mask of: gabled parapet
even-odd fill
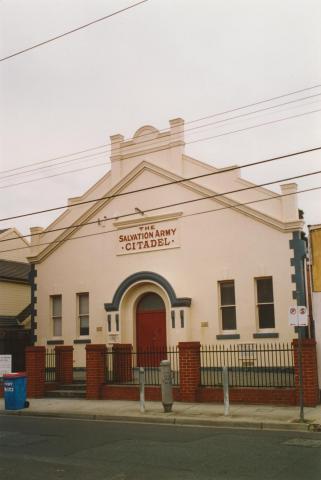
[[[180,118],[176,118],[169,121],[170,126],[169,130],[161,131],[150,125],[146,125],[138,129],[130,140],[125,140],[123,135],[119,134],[110,136],[111,146],[111,162],[112,184],[115,184],[139,163],[145,160],[154,163],[162,164],[175,173],[182,174],[183,162],[182,156],[184,152],[185,141],[184,140],[184,120]]]
[[[283,221],[288,222],[299,221],[299,214],[297,198],[297,185],[298,184],[294,183],[281,184],[282,197],[282,201]]]
[[[44,230],[44,228],[35,226],[37,227],[30,227],[30,236],[31,240],[30,245],[31,256],[33,256],[38,254],[41,247],[40,246],[40,237]]]

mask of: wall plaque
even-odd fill
[[[163,222],[146,224],[142,225],[134,226],[130,228],[119,230],[117,233],[117,255],[132,254],[158,250],[177,248],[180,246],[179,241],[179,226],[177,221],[165,221]]]

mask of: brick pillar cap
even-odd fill
[[[55,351],[73,351],[74,349],[74,347],[70,345],[71,346],[67,345],[56,345],[55,347]]]
[[[313,339],[302,339],[301,342],[302,347],[316,346],[316,341]],[[292,344],[295,346],[299,345],[298,344],[298,339],[293,339]]]
[[[179,349],[191,349],[195,348],[196,349],[200,348],[200,342],[196,341],[192,341],[190,342],[179,342],[178,347],[179,345]]]
[[[44,351],[44,352],[46,351],[46,347],[44,346],[27,346],[25,350],[27,352],[40,352]]]

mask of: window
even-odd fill
[[[62,336],[62,296],[60,295],[54,295],[50,297],[51,299],[51,313],[52,321],[53,335],[54,337],[58,337]]]
[[[78,311],[79,331],[79,335],[81,336],[85,336],[89,335],[89,294],[87,293],[81,293],[77,295],[78,297]]]
[[[222,330],[236,330],[236,315],[235,296],[235,292],[234,281],[225,281],[219,282],[220,294],[220,306],[221,320]]]
[[[257,301],[257,309],[258,321],[259,329],[268,329],[275,328],[274,304],[272,278],[268,277],[266,278],[262,278],[256,279]]]
[[[138,312],[153,311],[164,311],[165,309],[165,305],[161,297],[155,293],[151,292],[144,295],[141,299],[138,304],[137,309]]]
[[[112,331],[111,316],[109,313],[107,316],[107,329],[109,333]]]

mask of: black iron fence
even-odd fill
[[[56,361],[55,350],[53,349],[48,349],[46,350],[45,363],[45,381],[48,382],[54,382],[56,379]]]
[[[249,343],[247,344],[238,344],[226,346],[216,345],[201,347],[201,385],[214,387],[218,386],[222,386],[222,367],[228,367],[228,372],[229,386],[234,387],[294,387],[295,382],[294,373],[294,361],[293,348],[291,344],[259,344]]]
[[[162,360],[169,360],[171,365],[172,379],[173,385],[179,385],[179,355],[177,347],[166,347],[166,349],[147,349],[143,351],[136,351],[108,348],[106,353],[105,374],[105,382],[111,384],[118,384],[139,385],[139,368],[143,366],[145,374],[145,385],[160,385],[160,371],[159,367]]]

